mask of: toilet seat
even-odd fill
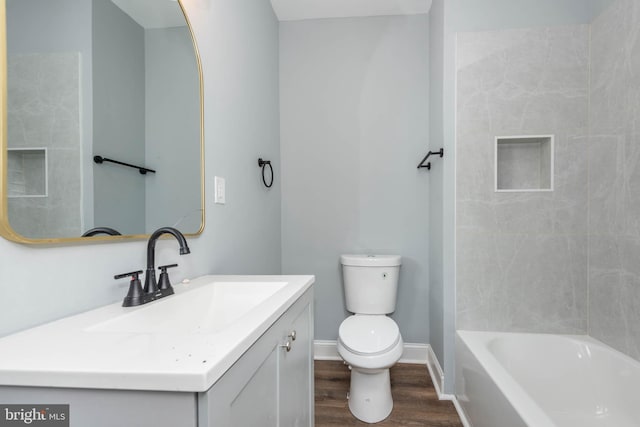
[[[374,356],[383,354],[397,346],[401,338],[398,326],[392,319],[384,315],[353,315],[343,321],[339,328],[339,340],[346,350],[356,355],[367,356]]]

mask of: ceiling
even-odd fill
[[[431,6],[432,0],[271,0],[274,11],[280,21],[329,18],[359,17],[389,15],[410,15],[428,13]],[[177,1],[173,0],[110,0],[145,29],[184,26],[185,20]]]
[[[176,0],[110,0],[145,29],[178,27],[186,25],[186,21],[178,3]]]
[[[327,18],[355,17],[389,15],[410,15],[427,13],[431,6],[432,0],[271,0],[274,11],[280,21]]]

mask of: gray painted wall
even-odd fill
[[[94,117],[93,154],[137,165],[145,165],[145,51],[144,29],[113,3],[109,0],[93,0],[93,82]],[[114,228],[122,234],[136,234],[145,229],[145,178],[135,169],[105,163],[94,165],[94,225]]]
[[[403,256],[397,308],[394,316],[406,342],[428,342],[428,252],[429,176],[415,167],[425,153],[429,134],[428,119],[428,16],[418,15],[409,17],[389,17],[313,20],[280,23],[281,126],[281,168],[283,187],[282,208],[282,262],[284,273],[316,273],[316,339],[336,339],[339,325],[348,314],[345,310],[339,256],[344,253],[397,253]]]
[[[205,146],[208,189],[213,188],[213,175],[221,175],[227,178],[227,205],[214,207],[212,197],[207,197],[207,226],[202,236],[188,240],[193,253],[178,257],[176,241],[158,241],[156,259],[158,265],[179,261],[180,266],[172,274],[172,280],[178,282],[186,277],[196,277],[207,273],[276,274],[280,272],[280,192],[278,179],[269,192],[263,188],[256,164],[258,155],[279,159],[278,92],[278,24],[269,4],[261,0],[200,0],[187,3],[187,10],[195,30],[203,63],[205,82]],[[136,241],[124,243],[38,247],[25,246],[0,239],[0,336],[55,319],[121,300],[127,292],[127,281],[114,282],[113,274],[135,270],[145,265],[146,241]]]
[[[200,144],[199,107],[200,103],[198,73],[189,29],[185,26],[165,29],[146,29],[145,34],[146,132],[145,163],[159,172],[145,177],[146,232],[150,232],[162,226],[175,226],[184,232],[197,232],[200,226],[201,210],[201,197],[197,188],[200,181]],[[194,191],[185,191],[188,187]]]
[[[432,168],[429,174],[429,251],[428,255],[429,265],[429,328],[430,344],[437,358],[442,363],[445,359],[444,300],[443,231],[444,220],[443,179],[443,161],[436,159],[432,163]],[[434,151],[444,147],[443,109],[444,51],[444,5],[442,1],[433,1],[429,16],[430,21],[429,46],[430,63],[429,78],[430,122],[429,133],[429,150]],[[447,157],[452,155],[447,148]]]

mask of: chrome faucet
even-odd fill
[[[151,300],[174,294],[173,289],[168,280],[162,281],[163,285],[160,289],[156,280],[155,271],[155,248],[156,242],[163,234],[170,234],[176,238],[180,246],[180,255],[190,254],[190,250],[183,234],[178,230],[172,227],[164,227],[158,229],[150,236],[147,247],[147,266],[145,278],[144,291],[147,296]],[[166,267],[173,267],[171,266],[164,266],[163,274],[166,274]]]

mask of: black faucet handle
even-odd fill
[[[118,280],[127,277],[131,277],[130,285],[128,293],[126,297],[124,298],[122,306],[125,307],[129,307],[141,305],[146,302],[144,292],[140,281],[138,276],[144,271],[140,270],[114,276],[114,279]]]
[[[122,274],[116,275],[115,274],[114,279],[118,280],[124,278],[128,277],[132,277],[132,280],[137,280],[139,279],[139,275],[143,273],[143,270],[138,270],[140,271],[136,271]]]
[[[166,269],[177,267],[179,264],[171,264],[169,265],[159,266],[161,273],[158,282],[158,288],[162,295],[163,296],[171,295],[174,293],[173,288],[170,282],[169,276]]]
[[[161,273],[166,273],[167,271],[167,269],[176,267],[179,265],[177,264],[172,264],[168,265],[160,266],[157,268],[161,270]]]

